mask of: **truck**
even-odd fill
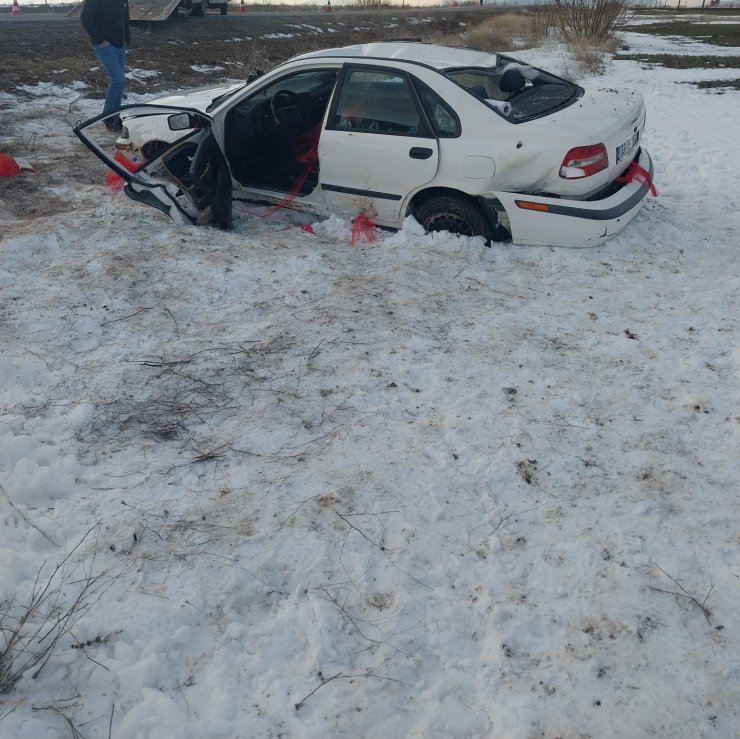
[[[165,21],[180,8],[188,11],[191,16],[204,16],[209,9],[218,9],[221,15],[226,15],[228,11],[228,0],[129,0],[129,12],[131,21],[150,22]],[[67,16],[79,17],[82,5],[81,3],[68,12]]]
[[[176,7],[188,10],[192,16],[205,16],[207,9],[219,9],[221,15],[226,15],[228,11],[228,0],[180,0]],[[129,0],[130,4],[130,10],[138,4],[142,0]],[[131,18],[135,19],[132,13]]]

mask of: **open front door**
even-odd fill
[[[124,191],[132,199],[160,210],[180,224],[211,224],[228,230],[232,224],[232,190],[231,177],[227,163],[211,129],[212,122],[209,117],[195,110],[151,105],[127,106],[107,116],[99,116],[76,126],[73,131],[101,160],[125,181]],[[160,141],[160,153],[149,161],[133,163],[116,149],[110,134],[106,134],[103,121],[119,114],[130,133],[148,131]],[[172,142],[162,151],[162,139],[166,136]],[[142,144],[137,151],[147,150]]]

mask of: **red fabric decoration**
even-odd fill
[[[305,167],[283,199],[273,207],[265,211],[245,210],[250,215],[260,217],[268,217],[291,203],[299,194],[307,179],[318,163],[318,143],[321,127],[320,123],[312,129],[297,137],[293,143],[293,155],[296,161]]]
[[[20,167],[14,158],[8,154],[0,152],[0,177],[9,177],[16,176],[21,171]]]
[[[121,191],[125,185],[123,178],[116,173],[112,171],[106,174],[105,183],[110,189],[116,192]],[[126,169],[132,172],[136,172],[142,165],[134,162],[128,159],[118,150],[113,158]]]
[[[658,197],[658,192],[654,185],[649,172],[641,166],[633,162],[615,181],[621,184],[625,184],[637,181],[641,183],[646,181],[649,186],[651,194],[655,197]]]
[[[375,225],[370,218],[364,215],[359,215],[352,221],[352,235],[351,239],[353,247],[374,242],[377,240],[377,230]]]

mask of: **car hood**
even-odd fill
[[[215,98],[234,91],[245,86],[245,82],[240,82],[212,87],[205,87],[185,90],[161,97],[150,101],[151,104],[189,108],[204,112]]]

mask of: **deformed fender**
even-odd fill
[[[493,192],[483,199],[489,212],[493,207],[498,213],[502,207],[505,213],[513,244],[577,247],[597,246],[620,233],[641,209],[650,190],[654,171],[652,161],[647,151],[642,148],[634,162],[650,174],[648,179],[636,179],[623,185],[618,191],[601,199],[589,200],[572,200],[510,192]]]

